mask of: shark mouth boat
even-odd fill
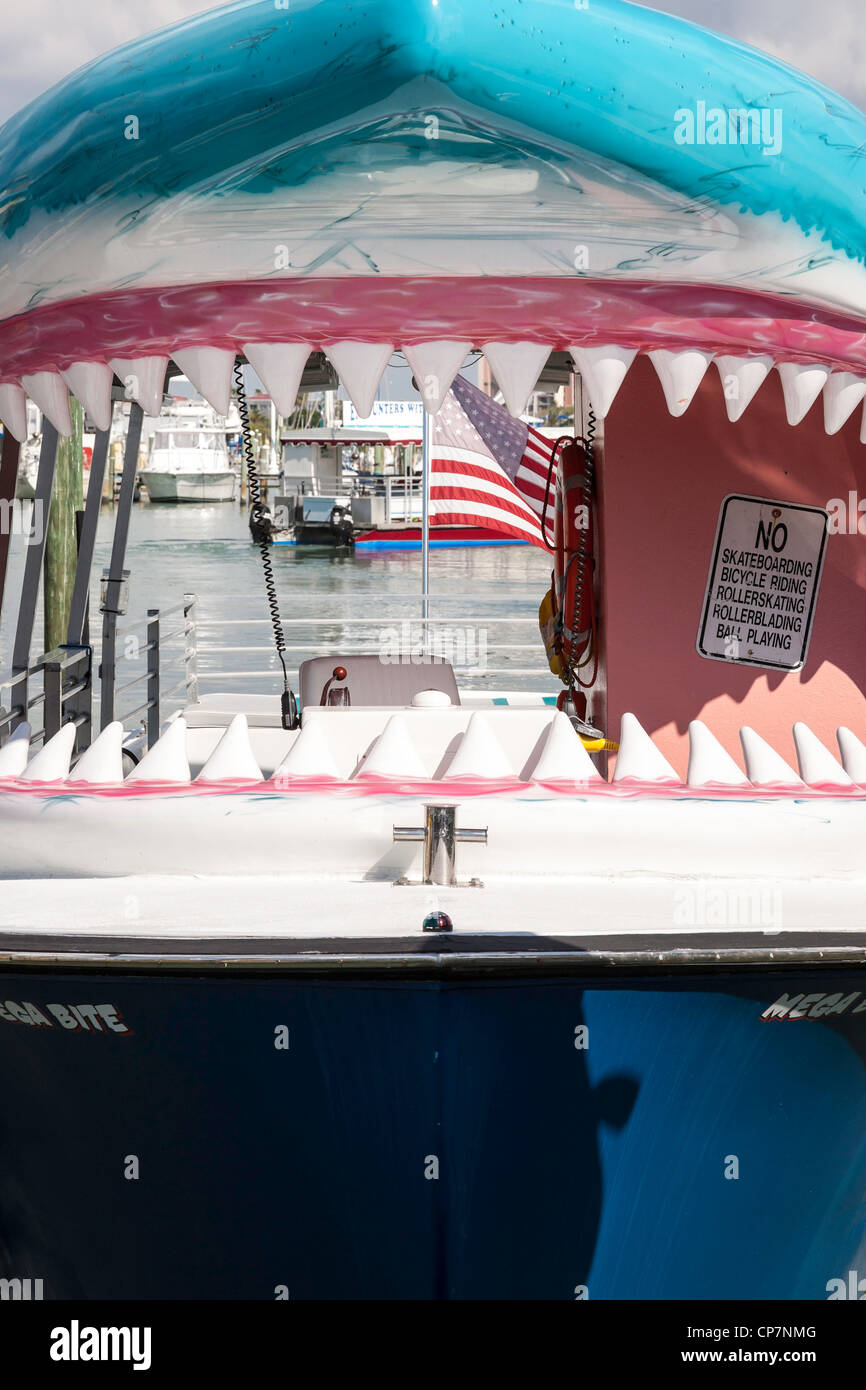
[[[67,79],[0,131],[0,411],[5,427],[0,496],[11,496],[29,396],[47,416],[36,494],[49,501],[56,436],[69,431],[70,389],[98,428],[91,478],[104,460],[112,390],[131,397],[130,436],[159,405],[169,361],[224,415],[237,362],[249,361],[286,414],[312,354],[324,350],[363,418],[392,352],[404,352],[430,412],[437,411],[470,348],[483,350],[514,416],[551,357],[574,368],[584,416],[553,462],[549,501],[560,526],[542,624],[557,679],[522,701],[461,690],[445,662],[419,667],[335,650],[300,671],[300,722],[289,698],[212,695],[174,717],[125,776],[122,729],[104,708],[100,735],[81,716],[30,742],[26,694],[11,706],[0,751],[0,1272],[3,1290],[55,1298],[818,1298],[856,1296],[866,1271],[866,722],[862,531],[866,380],[866,204],[852,170],[866,139],[866,118],[839,97],[770,58],[672,18],[626,3],[323,0],[303,5],[236,3],[118,50]],[[31,543],[19,605],[15,669],[27,668],[40,546]],[[111,565],[121,562],[137,450],[130,438]],[[91,564],[89,507],[78,565]]]

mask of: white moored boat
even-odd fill
[[[234,500],[237,492],[237,474],[231,466],[226,445],[225,429],[184,418],[174,421],[170,418],[160,421],[153,434],[146,467],[139,472],[140,479],[152,502],[221,502]]]

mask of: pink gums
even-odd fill
[[[535,800],[539,791],[583,801],[610,799],[622,801],[661,800],[752,802],[759,801],[866,800],[866,786],[829,784],[793,786],[782,784],[732,786],[711,784],[697,789],[675,782],[653,782],[629,778],[616,783],[598,782],[549,781],[524,783],[515,778],[488,779],[468,777],[446,781],[370,777],[358,782],[311,775],[258,782],[231,780],[221,782],[106,784],[55,782],[31,782],[0,778],[0,796],[17,795],[73,802],[86,798],[138,800],[156,797],[171,798],[242,795],[257,801],[324,794],[351,799],[374,797],[384,800],[406,798],[458,802],[468,797],[505,795],[522,798],[528,792]]]
[[[401,277],[292,278],[288,279],[113,292],[40,307],[0,323],[0,382],[38,371],[66,369],[73,361],[169,355],[183,347],[212,346],[237,351],[247,342],[306,342],[315,348],[345,338],[410,345],[459,335],[477,346],[490,341],[532,341],[558,348],[621,342],[643,349],[697,347],[718,353],[768,353],[791,360],[818,360],[866,369],[866,333],[859,320],[761,293],[708,286],[549,278]]]

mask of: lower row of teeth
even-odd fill
[[[290,748],[268,780],[291,783],[292,779],[311,778],[351,781],[394,778],[406,782],[470,778],[487,782],[600,784],[604,781],[566,715],[556,712],[528,756],[525,749],[507,748],[496,732],[495,719],[475,711],[457,741],[431,753],[417,745],[406,717],[395,712],[360,761],[343,768],[316,720],[312,720],[292,740]],[[687,787],[823,789],[866,787],[866,747],[848,728],[838,729],[839,761],[803,722],[792,728],[800,774],[751,727],[740,730],[745,772],[703,723],[695,720],[689,727],[690,750]],[[31,756],[29,725],[21,724],[0,751],[0,778],[32,784],[65,782],[79,786],[120,784],[190,784],[187,723],[181,714],[169,721],[158,740],[134,768],[124,776],[123,755],[124,728],[119,722],[108,725],[72,767],[76,725],[66,725]],[[683,786],[681,779],[633,714],[625,714],[612,782]],[[197,783],[258,782],[266,780],[252,749],[246,718],[240,713],[232,720],[194,779]]]

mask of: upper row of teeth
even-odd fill
[[[747,791],[750,787],[795,790],[806,786],[828,790],[866,787],[866,748],[852,731],[841,727],[837,733],[841,763],[803,722],[793,728],[800,775],[752,728],[741,729],[745,774],[704,724],[694,720],[689,728],[690,748],[687,785],[696,788],[726,788]],[[172,718],[155,744],[124,779],[123,763],[124,728],[118,721],[107,726],[70,771],[76,733],[74,722],[66,725],[30,758],[30,729],[23,723],[0,749],[0,777],[35,783],[72,782],[76,784],[113,785],[124,781],[138,785],[188,784],[192,780],[187,751],[187,726],[182,714]],[[482,712],[475,712],[442,769],[437,768],[433,780],[452,781],[467,777],[480,780],[589,785],[603,781],[567,717],[555,712],[540,746],[526,767],[515,767],[491,723]],[[349,778],[431,781],[404,714],[394,713]],[[633,714],[624,714],[613,782],[682,786],[681,779]],[[259,782],[265,780],[252,750],[246,716],[237,714],[198,773],[198,783]],[[276,783],[304,778],[342,780],[319,720],[306,723],[273,776]]]
[[[818,363],[779,362],[767,355],[740,357],[695,350],[654,349],[646,353],[658,373],[669,412],[677,418],[687,411],[710,364],[714,362],[722,382],[726,410],[731,421],[739,420],[774,366],[780,375],[788,423],[799,425],[822,392],[826,433],[836,434],[862,402],[861,442],[866,443],[866,378]],[[19,441],[27,434],[26,400],[29,396],[63,437],[72,434],[69,391],[79,399],[97,430],[110,429],[114,377],[118,378],[128,398],[137,402],[148,416],[160,415],[168,358],[162,355],[100,362],[79,360],[62,372],[40,371],[0,385],[0,420]],[[361,419],[369,418],[383,372],[396,345],[346,340],[322,345]],[[551,347],[530,342],[490,343],[482,346],[510,413],[521,415],[550,355]],[[242,352],[263,383],[281,415],[290,416],[295,407],[303,371],[313,347],[308,343],[264,344],[243,344]],[[437,412],[473,345],[449,340],[402,346],[428,412]],[[597,416],[605,418],[639,349],[606,345],[569,347]],[[220,416],[229,413],[235,353],[222,348],[198,347],[174,352],[173,361]]]

